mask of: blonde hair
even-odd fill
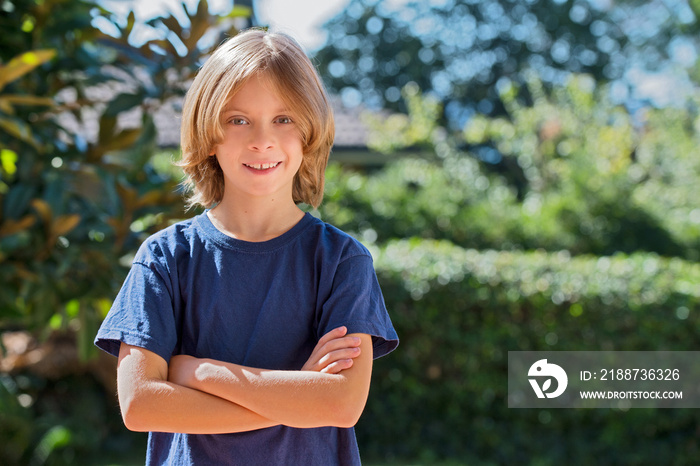
[[[220,45],[202,67],[186,95],[183,110],[181,132],[182,159],[176,164],[182,168],[186,176],[184,184],[187,189],[187,207],[198,205],[208,208],[221,201],[224,191],[224,176],[215,156],[210,156],[214,147],[224,139],[221,116],[227,101],[253,76],[262,75],[289,108],[302,139],[304,156],[299,170],[294,178],[293,199],[296,204],[302,202],[318,208],[323,198],[324,175],[335,133],[333,113],[324,87],[312,63],[295,40],[285,34],[273,33],[258,29],[250,29],[237,35]]]

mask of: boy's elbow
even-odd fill
[[[156,429],[152,428],[147,420],[142,416],[123,412],[122,415],[123,422],[126,428],[131,431],[136,432],[149,432]]]
[[[123,389],[119,391],[119,403],[123,421],[126,428],[131,431],[140,432],[147,432],[157,430],[162,426],[157,425],[159,418],[158,414],[160,405],[158,397],[163,395],[160,389],[160,381],[143,381],[142,385],[129,384],[128,389]]]
[[[334,426],[349,428],[355,426],[364,410],[368,398],[370,386],[372,358],[372,350],[370,337],[366,335],[360,335],[364,339],[362,353],[360,357],[355,360],[351,371],[354,373],[350,377],[348,372],[339,374],[337,376],[343,379],[342,388],[333,394],[333,398]]]
[[[361,396],[351,401],[340,399],[332,409],[333,417],[332,421],[334,427],[349,428],[353,427],[356,425],[360,418],[365,406],[367,398],[366,396]]]
[[[355,426],[359,420],[361,413],[354,413],[342,413],[335,417],[333,421],[333,426],[341,428],[351,428]]]
[[[168,365],[161,357],[147,350],[122,343],[120,350],[117,373],[117,393],[123,422],[126,428],[132,431],[145,432],[156,430],[153,424],[158,411],[154,406],[160,397],[166,393],[164,384],[167,379],[168,371]]]
[[[123,422],[125,426],[129,431],[138,432],[149,432],[150,430],[142,423],[138,420],[130,416],[123,415]]]
[[[147,408],[139,405],[143,405],[137,400],[132,398],[125,400],[120,399],[120,406],[123,423],[128,430],[136,432],[146,432],[150,431],[149,424],[147,416],[148,412]]]

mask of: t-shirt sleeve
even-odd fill
[[[370,256],[364,255],[356,255],[345,260],[338,265],[333,281],[331,293],[324,305],[319,328],[319,337],[340,326],[347,326],[347,334],[356,333],[362,333],[372,335],[374,359],[378,358],[387,354],[395,349],[399,342],[397,334],[391,322]]]
[[[177,334],[173,306],[172,291],[169,278],[163,267],[156,262],[134,262],[128,275],[110,310],[98,332],[95,341],[96,346],[117,357],[121,342],[149,350],[159,355],[169,362],[177,342]]]

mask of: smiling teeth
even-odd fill
[[[258,170],[263,170],[276,167],[281,162],[275,162],[277,163],[273,163],[253,164],[244,164],[245,166]]]

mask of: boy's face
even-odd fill
[[[227,103],[221,116],[223,122],[224,140],[212,149],[224,174],[224,196],[233,195],[238,199],[271,198],[278,200],[292,200],[293,181],[303,159],[303,145],[300,132],[294,121],[294,116],[270,85],[258,76],[252,76]]]

